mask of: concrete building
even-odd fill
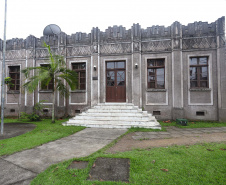
[[[50,108],[45,109],[47,116],[51,111],[51,84],[43,89],[39,86],[37,91],[31,94],[21,88],[25,81],[23,75],[21,75],[21,69],[31,66],[38,66],[47,63],[48,55],[47,51],[43,46],[44,41],[51,46],[52,50],[56,53],[64,56],[68,68],[72,69],[78,72],[79,78],[79,88],[75,91],[70,92],[70,96],[67,98],[61,97],[58,93],[57,100],[57,116],[61,117],[68,114],[72,116],[87,109],[99,103],[112,102],[123,102],[131,103],[145,110],[154,115],[158,119],[168,119],[185,118],[195,120],[213,120],[226,121],[226,90],[225,25],[225,16],[212,23],[202,22],[197,22],[186,25],[182,25],[178,22],[174,22],[171,26],[167,27],[161,26],[154,26],[143,29],[139,24],[135,24],[128,30],[121,26],[108,27],[104,32],[97,28],[93,28],[90,34],[80,32],[75,34],[69,35],[62,32],[59,36],[37,38],[31,35],[24,39],[12,39],[7,41],[6,62],[6,75],[13,78],[14,87],[6,91],[5,113],[8,117],[17,115],[17,108],[18,100],[21,105],[21,110],[25,112],[31,112],[35,103],[41,100],[46,100],[45,105]],[[0,40],[0,59],[2,63],[3,40]]]

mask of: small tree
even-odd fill
[[[52,113],[52,123],[55,123],[55,106],[56,92],[59,91],[59,93],[63,96],[67,96],[69,95],[69,91],[66,85],[64,85],[64,79],[72,90],[75,90],[77,87],[77,73],[74,71],[67,69],[66,68],[66,64],[62,55],[53,55],[51,51],[50,46],[45,43],[44,42],[44,46],[48,49],[49,57],[49,62],[48,66],[30,67],[27,68],[21,71],[25,74],[26,79],[28,79],[28,83],[27,81],[23,86],[29,91],[27,92],[32,92],[36,90],[37,88],[39,83],[40,83],[45,86],[47,86],[52,80],[53,82],[53,86]],[[34,76],[30,76],[32,70],[35,70],[35,74]]]

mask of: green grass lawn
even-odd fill
[[[116,140],[101,150],[87,157],[78,159],[74,159],[50,166],[49,168],[37,176],[30,184],[69,184],[84,184],[91,185],[126,184],[128,183],[116,182],[88,181],[89,171],[91,169],[94,162],[98,157],[120,158],[126,158],[130,159],[130,176],[129,183],[134,185],[165,184],[225,184],[226,178],[226,143],[211,143],[188,146],[176,146],[161,148],[154,148],[146,150],[136,150],[115,154],[111,154],[104,152],[118,141]],[[35,129],[25,134],[9,139],[0,140],[0,155],[12,154],[12,153],[31,148],[72,134],[85,128],[83,127],[69,126],[65,127],[60,124],[67,120],[59,120],[54,124],[52,124],[50,118],[39,122],[29,122],[37,125]],[[226,123],[210,122],[189,122],[189,126],[178,126],[183,128],[217,127],[226,126]],[[79,160],[88,161],[89,165],[86,169],[80,170],[67,170],[67,168],[73,160]],[[135,128],[131,128],[126,132],[145,131],[160,131],[158,130]],[[159,122],[163,127],[163,131],[165,131],[165,126],[177,126],[174,122]],[[5,119],[5,122],[18,122],[14,119]],[[167,169],[167,172],[160,169]],[[154,159],[156,163],[152,163]],[[27,123],[27,121],[21,121]]]
[[[161,184],[198,184],[196,185],[205,184],[225,184],[226,178],[226,149],[226,143],[209,143],[207,144],[201,144],[189,146],[175,146],[163,148],[154,148],[146,150],[134,150],[132,151],[114,154],[107,154],[103,150],[85,158],[74,159],[53,165],[39,175],[30,183],[34,185],[37,184],[52,184],[57,185],[64,184],[71,185],[69,184],[90,185],[101,185],[126,184],[128,183],[104,181],[92,181],[86,180],[89,176],[89,172],[96,158],[100,157],[117,158],[126,158],[130,159],[130,175],[129,184],[138,185]],[[73,160],[80,160],[90,162],[87,168],[80,170],[72,169],[68,170],[67,168]],[[167,169],[167,172],[160,169]]]
[[[176,146],[146,149],[139,149],[131,151],[114,154],[110,154],[105,152],[110,146],[114,145],[118,141],[113,141],[113,142],[99,151],[85,158],[73,159],[51,166],[46,170],[38,175],[31,183],[32,185],[45,184],[65,184],[70,185],[70,184],[93,185],[103,185],[128,184],[121,182],[99,181],[92,181],[86,180],[89,176],[89,172],[95,161],[98,157],[117,158],[126,158],[130,159],[130,175],[129,184],[138,185],[161,184],[198,184],[196,185],[205,184],[225,184],[226,178],[226,143],[214,143],[198,144],[190,146]],[[168,123],[160,122],[163,127],[163,131],[165,131],[165,126],[176,126],[184,128],[218,127],[226,126],[226,123],[210,122],[198,122],[190,123],[187,127],[179,126],[174,122]],[[73,160],[82,161],[88,161],[89,163],[88,167],[82,170],[70,169],[69,171],[67,168]],[[147,131],[161,131],[159,130],[145,129],[139,128],[131,128],[126,132]],[[165,171],[160,169],[168,169]]]
[[[56,123],[52,124],[50,119],[45,119],[41,121],[35,122],[30,122],[25,120],[19,121],[15,119],[5,119],[4,121],[6,124],[10,122],[16,122],[31,123],[36,125],[35,129],[22,135],[8,139],[0,140],[0,156],[3,155],[7,155],[26,149],[32,148],[51,141],[68,136],[85,128],[86,127],[68,126],[62,126],[61,123],[67,121],[66,119],[62,120],[56,120]]]

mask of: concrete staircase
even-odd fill
[[[101,103],[97,105],[80,114],[66,122],[62,124],[66,126],[72,125],[77,126],[95,127],[104,128],[128,128],[135,127],[146,128],[161,129],[160,125],[155,118],[155,117],[150,114],[147,113],[147,111],[143,111],[136,106],[130,103]]]

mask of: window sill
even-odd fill
[[[20,91],[16,90],[11,90],[6,92],[8,93],[6,94],[20,94]]]
[[[166,89],[146,89],[147,92],[166,92],[168,90]]]
[[[201,92],[206,91],[211,91],[213,89],[209,88],[190,88],[190,91],[203,91]]]
[[[85,90],[73,90],[75,91],[70,91],[70,93],[85,93],[87,91]]]
[[[53,93],[53,90],[39,90],[39,93]]]

